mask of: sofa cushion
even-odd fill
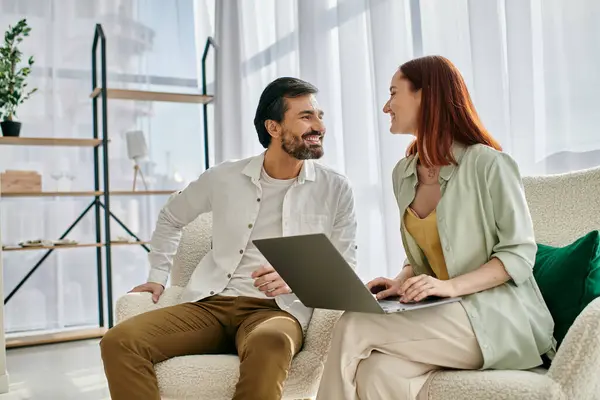
[[[564,247],[555,247],[539,244],[533,273],[545,301],[554,319],[555,325],[554,336],[559,345],[576,318],[589,303],[600,295],[600,231],[593,231]]]
[[[192,355],[172,358],[155,365],[155,369],[157,376],[162,399],[167,400],[191,399],[200,400],[226,400],[232,398],[239,375],[239,359],[237,355]],[[301,351],[293,360],[288,380],[285,382],[283,399],[297,399],[316,395],[319,379],[323,366],[318,356],[308,351]]]
[[[509,371],[497,370],[475,371],[441,371],[433,375],[429,389],[429,399],[436,400],[470,400],[475,399],[498,400],[565,400],[564,395],[559,385],[542,372],[543,370],[536,369],[528,371]]]

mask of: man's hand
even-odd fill
[[[271,265],[265,265],[254,271],[251,276],[255,281],[253,285],[263,292],[269,297],[275,297],[282,294],[287,294],[291,293],[291,290],[280,276]]]
[[[455,290],[451,281],[447,280],[440,280],[434,277],[424,274],[407,279],[401,286],[399,292],[401,296],[400,302],[418,302],[430,296],[445,297],[455,297]]]
[[[134,287],[129,293],[136,292],[148,292],[152,293],[152,299],[154,303],[157,303],[160,297],[164,290],[164,286],[160,284],[152,282],[150,282]]]

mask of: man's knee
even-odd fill
[[[101,355],[103,360],[114,358],[118,358],[123,352],[131,352],[140,353],[142,345],[139,335],[139,330],[130,324],[123,323],[114,326],[106,332],[100,342]]]
[[[262,357],[269,358],[280,358],[282,357],[291,359],[298,350],[295,346],[294,342],[290,336],[286,333],[273,330],[258,330],[251,333],[246,340],[245,348],[248,350],[248,354],[255,352]]]

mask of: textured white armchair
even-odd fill
[[[166,400],[194,399],[199,400],[220,400],[231,399],[239,376],[239,358],[234,355],[197,355],[173,358],[155,366],[162,398]],[[150,293],[130,293],[118,299],[116,306],[116,317],[117,323],[140,313],[163,307],[178,304],[180,296],[194,269],[202,258],[210,250],[212,221],[211,214],[204,214],[185,228],[179,248],[174,260],[174,264],[171,276],[171,286],[166,289],[157,304],[152,303]],[[285,384],[284,399],[299,399],[310,398],[316,394],[317,389],[331,337],[332,329],[341,313],[333,311],[315,310],[308,328],[303,348],[294,358],[288,379]]]
[[[600,399],[600,299],[596,299],[581,313],[565,338],[549,371],[541,368],[530,371],[447,371],[436,374],[431,386],[430,400],[593,400]],[[524,182],[538,241],[550,245],[565,245],[594,229],[600,229],[600,168],[574,173],[542,177],[525,178]],[[173,358],[155,366],[163,399],[175,400],[184,399],[215,400],[230,399],[237,381],[239,364],[237,356],[205,355]],[[158,304],[153,304],[149,294],[127,294],[119,299],[116,306],[117,322],[146,311],[178,303],[179,297],[192,271],[210,247],[211,215],[204,215],[185,229],[173,268],[170,287],[166,289]],[[333,326],[341,313],[316,309],[308,329],[304,348],[295,358],[285,387],[284,398],[289,399],[309,398],[315,396],[329,345]]]

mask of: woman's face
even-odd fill
[[[415,91],[412,90],[410,81],[403,76],[401,70],[398,70],[392,78],[390,86],[390,98],[383,107],[383,112],[390,115],[391,119],[390,132],[396,134],[411,134],[416,135],[417,123],[421,100],[421,90]]]

